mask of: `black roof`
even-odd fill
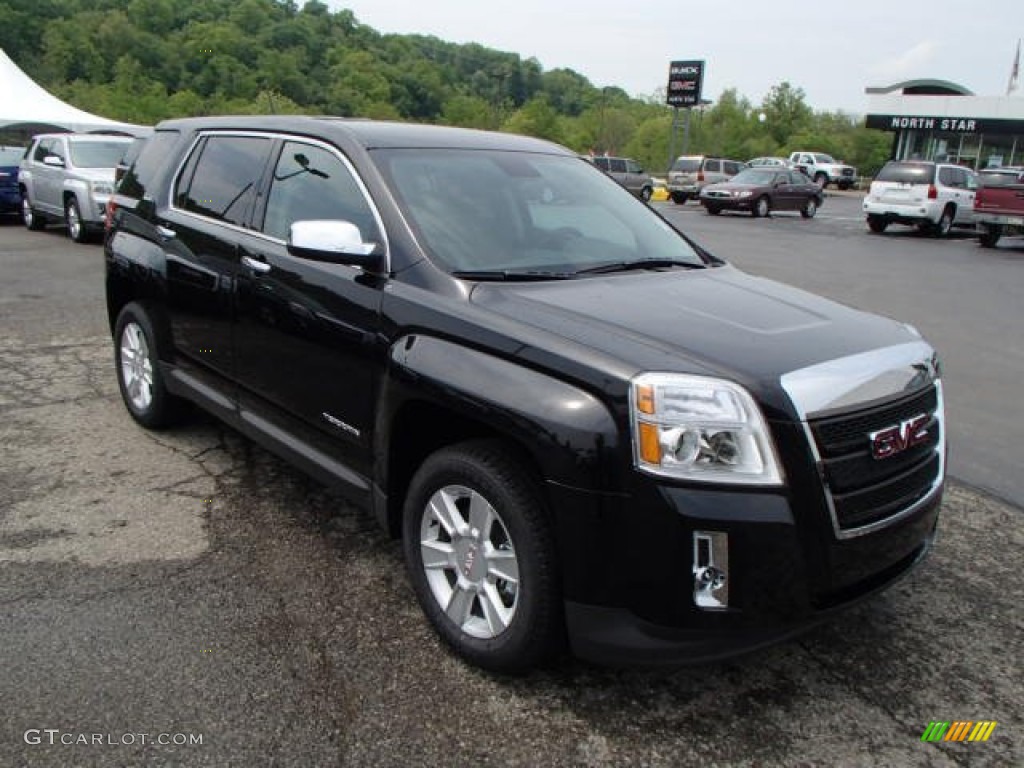
[[[569,150],[548,141],[512,134],[443,126],[369,120],[352,118],[297,116],[218,116],[168,120],[159,124],[156,129],[199,130],[260,130],[298,134],[329,139],[333,136],[344,136],[368,149],[383,148],[438,148],[491,149],[573,155]]]

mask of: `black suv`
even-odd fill
[[[934,352],[913,329],[739,271],[708,254],[590,163],[559,147],[536,139],[450,128],[300,116],[171,120],[160,125],[122,178],[113,201],[105,246],[107,299],[121,393],[134,420],[151,429],[168,425],[189,400],[369,508],[389,533],[402,538],[410,578],[425,613],[441,636],[469,661],[496,670],[524,669],[551,655],[566,637],[575,653],[594,660],[679,663],[727,655],[781,638],[892,583],[923,557],[934,535],[943,483],[945,450],[941,380]]]

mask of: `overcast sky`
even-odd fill
[[[888,85],[911,78],[939,78],[959,83],[979,95],[1005,95],[1018,38],[1024,37],[1024,0],[816,0],[713,0],[699,3],[688,0],[325,0],[333,9],[350,8],[360,22],[385,33],[414,33],[432,35],[450,42],[471,42],[537,59],[545,70],[566,67],[585,75],[595,86],[617,85],[636,97],[650,94],[666,84],[670,60],[703,59],[707,62],[703,97],[714,99],[725,89],[733,87],[756,104],[772,86],[786,80],[803,89],[813,109],[865,113],[865,86]],[[1016,95],[1024,99],[1024,81]]]

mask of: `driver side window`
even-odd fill
[[[290,225],[297,220],[345,220],[358,227],[364,242],[380,241],[381,237],[369,205],[353,175],[338,156],[322,147],[288,140],[284,144],[273,173],[262,230],[266,235],[287,241]]]

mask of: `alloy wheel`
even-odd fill
[[[433,494],[423,512],[420,528],[420,553],[425,577],[434,598],[447,617],[467,635],[482,639],[496,638],[507,629],[515,616],[519,600],[519,565],[515,549],[504,521],[489,501],[477,491],[461,485],[446,485]]]

